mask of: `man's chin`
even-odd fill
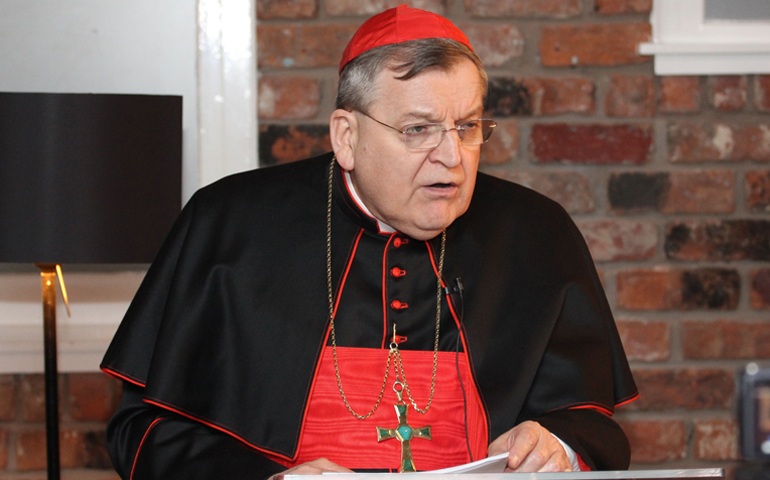
[[[439,235],[442,231],[450,226],[456,217],[450,217],[452,218],[441,221],[425,222],[414,224],[398,230],[416,240],[429,240]]]

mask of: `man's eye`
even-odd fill
[[[409,126],[404,129],[404,133],[408,135],[418,135],[427,133],[429,129],[429,125],[411,125],[413,126]]]
[[[462,128],[465,130],[470,130],[477,129],[481,127],[481,120],[473,120],[462,124]]]

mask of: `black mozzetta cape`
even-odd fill
[[[308,160],[231,176],[197,192],[185,207],[135,297],[102,363],[103,370],[124,380],[124,401],[107,429],[111,455],[121,476],[137,478],[264,478],[285,468],[263,456],[264,451],[290,460],[296,453],[305,409],[317,362],[327,340],[326,235],[327,180],[331,154]],[[594,469],[626,469],[629,461],[628,441],[610,417],[616,405],[635,399],[637,393],[608,304],[581,234],[560,206],[529,189],[479,173],[470,209],[448,228],[444,280],[449,287],[460,277],[465,290],[444,296],[444,317],[453,309],[461,318],[462,350],[469,354],[476,386],[486,410],[490,441],[524,420],[536,420],[566,442]],[[345,188],[340,169],[335,167],[332,240],[333,276],[338,289],[358,235],[363,252],[367,242],[382,241],[374,222],[356,207]],[[356,298],[341,305],[337,329],[356,321],[342,314],[367,300]],[[442,318],[442,350],[454,350],[459,332],[448,329],[445,341]],[[426,291],[427,319],[435,305],[435,273]],[[365,338],[341,339],[341,343],[379,347],[381,325],[371,346]],[[425,346],[416,347],[431,350],[432,321],[427,321]],[[383,298],[371,300],[382,325]],[[382,248],[372,270],[382,278]],[[440,236],[428,242],[435,257],[440,248]]]

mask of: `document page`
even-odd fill
[[[446,474],[469,473],[503,473],[507,462],[508,452],[490,457],[470,463],[453,467],[425,472],[421,472],[419,473],[434,474]]]
[[[412,473],[409,475],[432,474],[460,474],[471,473],[475,474],[480,473],[503,473],[507,462],[508,453],[504,453],[470,463],[448,468],[430,471],[424,471]],[[360,474],[325,472],[321,475],[360,475]],[[287,476],[287,479],[292,476]]]

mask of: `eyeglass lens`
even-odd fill
[[[444,129],[443,125],[439,124],[426,124],[407,127],[404,131],[405,140],[408,147],[415,149],[424,149],[433,148],[439,145],[448,131],[453,130],[457,130],[460,140],[467,145],[478,145],[487,141],[491,135],[492,131],[496,124],[493,120],[485,119],[481,119],[467,122],[452,129]]]

